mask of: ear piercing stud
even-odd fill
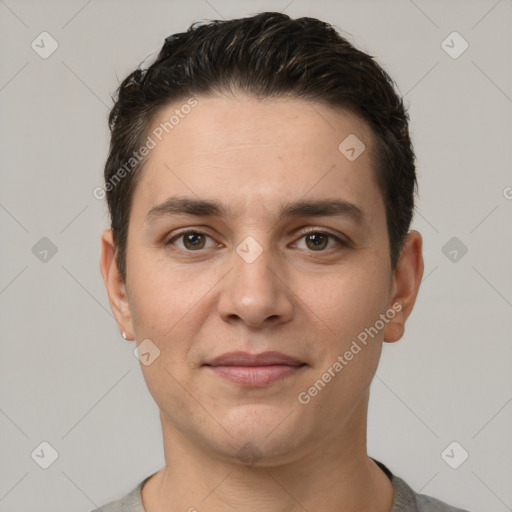
[[[127,340],[127,336],[124,330],[122,333],[122,336],[124,338],[122,339]]]

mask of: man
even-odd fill
[[[280,13],[263,13],[252,17],[192,26],[187,32],[169,36],[155,61],[146,69],[137,69],[123,81],[109,120],[112,136],[105,172],[105,189],[113,225],[102,236],[101,271],[122,337],[136,340],[144,378],[160,410],[166,464],[123,498],[102,507],[103,511],[157,512],[170,511],[378,511],[458,511],[436,499],[417,494],[383,464],[366,455],[366,426],[370,384],[378,365],[382,343],[400,340],[416,298],[423,271],[421,234],[408,230],[413,213],[416,178],[407,114],[390,78],[370,56],[355,49],[329,25],[313,18],[292,19]]]

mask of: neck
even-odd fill
[[[161,415],[166,465],[146,482],[142,491],[143,504],[146,512],[195,511],[221,512],[231,509],[241,512],[253,512],[261,509],[270,512],[303,512],[307,510],[321,510],[327,512],[354,512],[362,510],[381,512],[390,512],[393,500],[393,491],[391,483],[383,471],[366,455],[366,400],[361,406],[364,414],[354,413],[343,429],[332,428],[332,435],[318,439],[288,461],[275,463],[261,459],[252,466],[210,452],[185,436]]]

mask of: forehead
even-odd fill
[[[246,96],[232,96],[221,95],[212,97],[195,97],[197,104],[192,108],[184,108],[189,102],[185,99],[161,109],[148,133],[155,143],[147,158],[141,179],[134,194],[149,208],[153,205],[164,201],[169,195],[179,195],[205,199],[218,199],[229,204],[235,214],[251,207],[253,212],[261,213],[283,204],[283,199],[295,201],[305,197],[313,198],[338,196],[365,209],[374,209],[380,199],[373,168],[374,142],[372,132],[361,118],[346,110],[330,108],[321,104],[294,98],[267,98],[262,100]]]

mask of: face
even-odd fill
[[[151,150],[134,193],[129,222],[126,283],[121,282],[109,253],[108,233],[104,238],[103,271],[118,324],[138,343],[145,342],[153,363],[141,366],[148,388],[160,409],[164,432],[179,434],[218,456],[233,459],[250,450],[269,463],[292,459],[328,443],[335,447],[343,430],[350,437],[365,428],[368,388],[378,364],[383,339],[396,340],[409,308],[400,272],[391,270],[384,203],[374,175],[372,133],[356,115],[299,99],[264,99],[218,95],[214,97],[197,97],[197,105],[162,137]],[[338,145],[353,133],[366,147],[355,160],[350,150],[341,153]],[[162,110],[154,127],[166,122],[180,105],[174,104]]]

